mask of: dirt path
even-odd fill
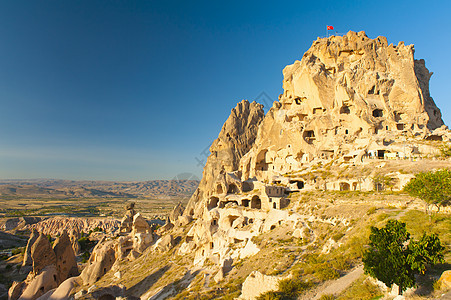
[[[355,268],[350,272],[344,276],[340,278],[333,281],[328,282],[321,286],[316,290],[314,294],[308,295],[309,299],[319,299],[322,295],[335,294],[339,294],[351,285],[357,279],[364,274],[363,265]]]

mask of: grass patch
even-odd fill
[[[350,300],[359,299],[363,300],[376,299],[383,296],[383,294],[379,287],[371,282],[368,277],[364,276],[358,279],[348,288],[340,295],[335,299],[344,300]]]

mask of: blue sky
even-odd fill
[[[174,1],[41,1],[0,0],[0,178],[43,178],[132,180],[170,179],[180,173],[189,172],[201,176],[202,166],[197,162],[205,159],[202,153],[216,137],[234,105],[243,99],[253,100],[264,91],[274,101],[282,91],[282,69],[301,57],[317,37],[325,35],[325,25],[333,25],[339,33],[364,30],[370,38],[385,35],[390,43],[415,44],[416,58],[424,58],[430,71],[434,72],[430,86],[432,96],[444,115],[445,124],[450,124],[450,96],[449,92],[451,5],[448,1]]]

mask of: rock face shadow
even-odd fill
[[[138,296],[142,294],[151,288],[170,268],[169,264],[167,265],[150,274],[143,279],[138,283],[128,289],[127,290],[126,294],[130,296],[134,296],[138,295]]]
[[[191,273],[191,270],[188,270],[184,275],[183,277],[167,285],[161,289],[158,293],[148,299],[151,300],[160,300],[165,299],[170,296],[174,296],[188,287],[194,278],[198,275],[200,271],[198,270]]]

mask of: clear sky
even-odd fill
[[[190,172],[200,177],[205,157],[202,153],[216,137],[234,105],[243,99],[253,100],[264,91],[273,102],[282,91],[282,68],[300,58],[318,36],[325,36],[325,25],[333,25],[339,33],[364,30],[370,38],[385,35],[390,43],[415,44],[416,58],[424,58],[430,71],[434,72],[430,85],[431,95],[443,113],[445,124],[451,124],[450,99],[451,1],[177,1],[96,1],[0,0],[0,179],[39,178],[134,180],[171,179],[179,173]]]

